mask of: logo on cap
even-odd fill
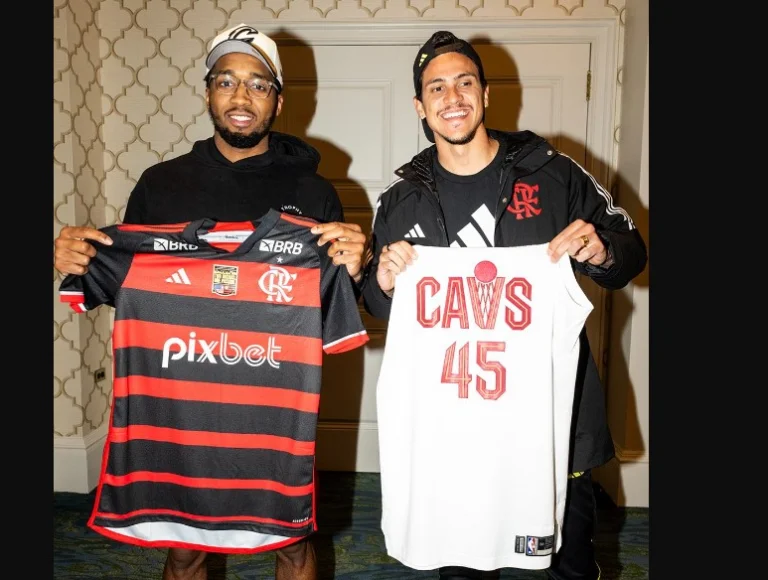
[[[253,42],[255,38],[259,33],[257,30],[249,26],[243,26],[235,29],[228,35],[229,39],[237,40],[241,40],[249,43]]]

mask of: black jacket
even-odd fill
[[[502,247],[547,243],[578,217],[593,224],[613,257],[614,263],[606,269],[572,261],[574,268],[607,289],[621,289],[644,269],[647,259],[646,246],[629,216],[613,202],[607,191],[573,160],[557,151],[543,138],[529,131],[511,133],[489,130],[491,137],[507,144],[495,215],[496,221],[494,245]],[[399,179],[380,195],[375,212],[371,247],[373,254],[363,288],[364,305],[369,314],[387,319],[392,301],[379,289],[375,274],[382,246],[402,239],[417,222],[426,237],[417,239],[421,245],[448,246],[448,239],[433,172],[433,162],[437,153],[434,145],[421,152],[396,171]],[[580,358],[575,396],[570,471],[581,471],[604,464],[614,456],[614,447],[607,423],[602,385],[587,340],[586,331],[582,329]]]
[[[343,221],[344,217],[339,197],[331,183],[317,173],[320,157],[318,151],[299,138],[271,131],[268,152],[232,163],[219,152],[212,137],[194,143],[191,151],[178,157],[160,162],[144,171],[130,195],[123,222],[137,224],[161,224],[185,222],[207,217],[222,221],[241,221],[258,219],[271,208],[324,221]]]

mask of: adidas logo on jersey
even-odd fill
[[[284,253],[297,255],[301,253],[303,245],[302,243],[285,240],[262,239],[260,242],[259,250],[262,251],[280,253]]]
[[[165,279],[165,281],[170,283],[179,284],[191,285],[191,281],[187,275],[184,268],[181,268]]]
[[[418,223],[410,229],[408,233],[405,234],[404,238],[424,238],[426,237],[423,231]]]
[[[200,249],[197,245],[159,238],[155,238],[153,247],[154,251],[175,251],[184,250],[192,251]]]

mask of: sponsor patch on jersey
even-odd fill
[[[212,293],[222,296],[232,296],[237,293],[238,273],[238,266],[218,265],[213,264]]]
[[[169,251],[195,251],[199,249],[199,246],[190,243],[182,242],[160,238],[154,238],[153,245],[153,250],[162,252]]]
[[[286,240],[279,240],[266,238],[260,241],[259,250],[262,251],[297,255],[301,253],[303,247],[303,243]]]
[[[554,550],[554,535],[544,537],[534,536],[515,536],[515,553],[524,553],[528,556],[543,556],[552,554]]]

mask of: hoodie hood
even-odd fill
[[[247,171],[252,170],[260,170],[269,165],[277,164],[316,173],[320,162],[320,154],[314,147],[297,137],[279,132],[271,131],[269,135],[269,148],[267,152],[261,155],[256,155],[232,163],[223,156],[216,146],[213,137],[198,141],[193,144],[192,152],[202,159],[206,164],[218,166],[224,165],[231,169]]]
[[[278,132],[272,131],[270,133],[269,150],[273,151],[279,161],[291,165],[300,165],[316,172],[320,161],[320,155],[316,148],[299,138],[294,136]]]

